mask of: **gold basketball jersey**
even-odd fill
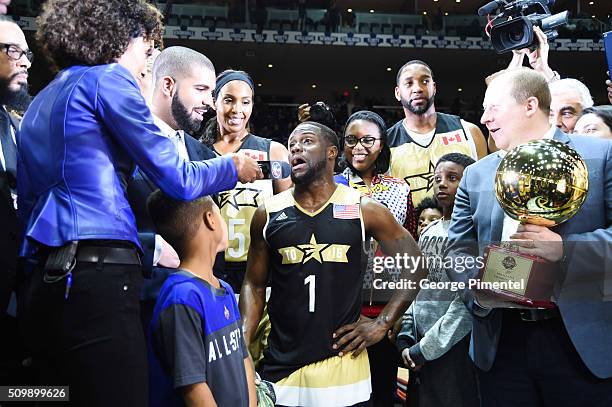
[[[458,116],[437,113],[437,121],[434,135],[429,145],[425,146],[416,143],[406,131],[401,120],[389,129],[387,133],[388,141],[391,148],[391,157],[390,176],[405,179],[410,188],[414,205],[417,206],[425,197],[433,195],[433,180],[435,165],[442,156],[449,153],[462,153],[477,160],[476,147],[471,134],[465,129],[461,120]]]
[[[233,190],[221,192],[219,196],[219,203],[220,211],[228,226],[228,247],[225,253],[225,261],[234,263],[239,262],[246,262],[248,250],[250,245],[250,223],[256,210],[265,200],[273,195],[273,187],[272,180],[258,180],[251,183],[244,184],[239,181]],[[250,134],[243,143],[239,151],[247,156],[259,161],[269,160],[270,140],[255,136]]]

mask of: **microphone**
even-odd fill
[[[502,2],[503,4],[503,0],[493,0],[478,9],[478,15],[481,16],[485,16],[491,14],[498,8]]]
[[[285,179],[291,175],[291,168],[290,164],[284,161],[257,161],[259,166],[263,173],[264,179],[273,179],[271,180]]]

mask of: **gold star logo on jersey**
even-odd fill
[[[312,234],[309,243],[286,247],[277,250],[282,257],[282,264],[304,264],[311,260],[314,260],[320,263],[328,262],[341,263],[348,263],[347,253],[350,248],[350,245],[345,245],[329,243],[318,243],[314,234]]]
[[[224,304],[224,315],[227,320],[229,320],[230,316],[230,313],[227,307]]]
[[[261,191],[253,188],[238,187],[233,190],[221,192],[219,195],[219,205],[220,209],[224,208],[228,204],[237,211],[242,207],[252,207],[257,208],[259,205],[257,201]]]
[[[412,192],[423,191],[428,191],[432,188],[435,168],[434,164],[430,160],[429,162],[428,171],[422,173],[410,175],[404,178],[409,185]]]
[[[309,244],[304,244],[296,246],[301,250],[304,254],[303,264],[307,262],[312,259],[316,260],[320,263],[322,263],[321,252],[323,250],[329,245],[327,244],[318,244],[313,233],[312,235]]]

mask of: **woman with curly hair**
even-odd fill
[[[162,26],[159,12],[143,0],[48,0],[38,20],[37,39],[47,56],[61,71],[36,97],[24,116],[19,144],[18,189],[19,216],[24,229],[21,251],[25,266],[19,292],[19,313],[24,335],[33,354],[34,365],[41,374],[40,384],[69,384],[71,403],[81,406],[147,406],[147,371],[145,342],[139,318],[139,297],[141,282],[140,248],[134,216],[126,198],[125,185],[137,164],[164,193],[175,199],[188,200],[233,188],[237,181],[251,181],[263,175],[254,160],[232,155],[203,162],[191,162],[181,159],[172,141],[164,136],[155,124],[136,81],[156,43],[161,43]],[[194,229],[188,225],[183,226],[186,234]]]

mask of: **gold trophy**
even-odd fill
[[[573,216],[580,208],[586,198],[588,189],[588,170],[580,155],[568,145],[551,139],[543,139],[523,144],[510,151],[500,162],[495,176],[495,191],[498,202],[508,216],[522,223],[527,223],[550,227],[560,224]],[[517,246],[508,241],[497,245],[489,245],[485,250],[485,264],[480,273],[481,286],[492,287],[483,289],[496,297],[526,306],[547,308],[553,306],[551,299],[555,280],[559,270],[559,265],[545,260],[539,257],[518,252]]]

